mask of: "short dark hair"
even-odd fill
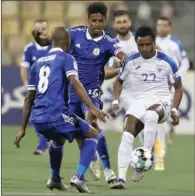
[[[130,20],[130,12],[126,10],[115,10],[113,14],[113,20],[115,20],[115,18],[120,16],[127,15]]]
[[[90,4],[89,5],[87,10],[88,14],[88,16],[89,18],[91,14],[99,13],[106,17],[107,15],[107,7],[105,3],[99,2],[95,2]]]
[[[171,19],[167,17],[163,16],[161,16],[157,19],[159,20],[163,20],[167,21],[170,26],[172,25]]]
[[[153,41],[155,42],[156,36],[153,30],[151,30],[153,29],[147,26],[141,26],[136,32],[135,36],[135,40],[137,43],[137,38],[140,37],[151,36]]]
[[[40,23],[44,22],[48,23],[47,19],[37,19],[37,21],[36,19],[34,23]]]

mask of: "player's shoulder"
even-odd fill
[[[118,41],[117,37],[113,37],[111,34],[106,31],[104,32],[105,34],[104,35],[104,39],[109,42],[115,43],[119,43],[119,39]]]
[[[179,48],[180,51],[183,51],[184,49],[183,45],[181,41],[178,37],[171,35],[170,38],[170,40],[176,44]]]
[[[134,60],[138,60],[141,56],[140,52],[136,52],[136,53],[130,55],[126,58],[125,63],[126,64]]]
[[[177,66],[174,60],[169,56],[165,53],[161,51],[157,50],[157,53],[156,58],[161,60],[167,64],[173,69],[173,68],[177,67]]]
[[[33,42],[29,42],[29,43],[25,45],[24,50],[25,53],[27,50],[31,50],[35,47],[35,43]]]

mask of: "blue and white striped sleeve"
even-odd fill
[[[36,75],[35,64],[37,63],[33,64],[30,68],[28,82],[27,90],[29,91],[30,90],[36,90]]]

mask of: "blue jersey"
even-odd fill
[[[100,94],[100,89],[102,82],[100,78],[101,74],[104,69],[104,65],[106,64],[110,57],[115,56],[121,49],[116,45],[116,40],[111,38],[107,33],[103,32],[103,36],[93,39],[91,37],[86,26],[81,26],[69,29],[69,32],[71,40],[71,45],[69,51],[70,54],[74,56],[76,60],[78,65],[78,69],[79,79],[88,93],[89,96],[97,98]],[[70,103],[74,103],[79,102],[79,99],[72,88],[70,94],[71,100],[70,98]]]
[[[23,56],[21,64],[21,66],[28,68],[30,68],[33,64],[34,63],[40,58],[46,56],[48,52],[51,48],[51,46],[48,46],[42,47],[35,42],[30,42],[32,43],[27,44],[24,49]]]
[[[68,95],[64,92],[68,92],[69,82],[67,77],[71,75],[78,75],[77,70],[77,64],[74,58],[70,55],[64,52],[59,48],[52,48],[49,52],[45,57],[39,58],[35,64],[33,64],[30,70],[29,79],[28,90],[36,90],[36,95],[34,103],[32,107],[31,120],[34,123],[40,123],[53,122],[59,119],[62,113],[68,114],[67,101],[63,98]]]

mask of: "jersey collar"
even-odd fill
[[[103,33],[103,35],[99,37],[93,39],[90,34],[88,30],[88,27],[86,33],[86,38],[89,40],[93,40],[97,42],[99,41],[104,37],[105,33],[106,32],[102,31]]]
[[[52,52],[61,51],[62,52],[64,51],[60,48],[56,47],[57,48],[52,48],[49,52],[49,53]]]

